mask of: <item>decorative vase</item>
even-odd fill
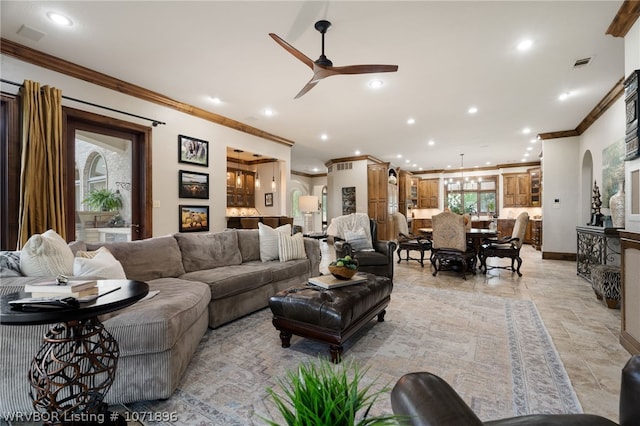
[[[620,228],[624,228],[625,224],[625,202],[624,181],[620,180],[618,185],[618,189],[617,193],[611,196],[609,201],[609,205],[610,209],[613,227]]]

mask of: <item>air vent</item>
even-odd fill
[[[347,170],[351,170],[352,168],[352,162],[348,162],[344,163],[338,163],[336,166],[337,171]]]
[[[42,39],[45,35],[46,34],[42,32],[30,27],[23,24],[16,33],[31,40],[36,42]]]
[[[586,58],[584,58],[576,60],[573,66],[573,68],[579,68],[587,66],[591,61],[592,58],[590,57]]]

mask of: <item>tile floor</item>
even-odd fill
[[[619,344],[620,310],[608,309],[603,302],[597,300],[589,282],[576,275],[576,263],[572,261],[543,260],[540,252],[525,244],[521,250],[523,261],[521,278],[511,271],[500,269],[489,270],[486,274],[468,275],[465,282],[460,274],[452,272],[440,272],[434,278],[428,261],[422,269],[417,261],[395,263],[394,281],[410,282],[418,285],[532,300],[536,305],[568,373],[585,413],[598,414],[618,422],[618,410],[621,369],[631,355]],[[321,243],[323,257],[320,272],[327,273],[326,265],[335,258],[335,251],[325,243]],[[509,265],[510,259],[488,259],[488,265]]]

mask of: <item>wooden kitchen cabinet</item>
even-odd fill
[[[378,240],[392,240],[397,238],[397,232],[391,215],[398,210],[399,206],[399,189],[397,183],[390,183],[389,178],[390,170],[395,175],[396,171],[390,168],[390,163],[368,164],[367,176],[368,194],[368,214],[370,218],[375,220],[377,224],[377,234]]]
[[[226,176],[227,198],[227,207],[255,207],[255,173],[238,169],[228,168]],[[241,172],[240,186],[237,183],[237,173]]]
[[[421,179],[418,184],[418,207],[422,209],[425,208],[438,208],[439,198],[439,187],[440,179]]]
[[[514,226],[515,226],[516,219],[497,219],[497,230],[499,235],[498,238],[502,238],[507,237],[512,235]],[[533,231],[532,229],[533,225],[533,221],[529,220],[525,234],[523,243],[528,244],[533,244]]]
[[[524,207],[531,206],[531,182],[529,173],[510,173],[508,174],[503,174],[503,207]]]

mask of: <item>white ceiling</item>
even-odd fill
[[[195,1],[52,1],[34,2],[0,1],[2,37],[239,121],[295,142],[292,153],[293,170],[306,173],[326,172],[325,161],[354,155],[355,150],[413,171],[459,167],[462,152],[465,167],[521,162],[526,151],[531,154],[526,161],[537,161],[542,144],[529,142],[539,133],[574,129],[624,74],[624,40],[604,34],[623,1],[407,1],[279,1]],[[311,77],[311,70],[279,46],[267,34],[274,32],[314,60],[320,55],[320,34],[312,27],[318,19],[328,19],[333,25],[326,36],[325,52],[335,65],[370,64],[398,64],[398,73],[379,74],[385,85],[376,91],[366,85],[374,75],[329,76],[299,100],[292,99]],[[45,15],[51,10],[67,15],[75,23],[71,28],[58,28]],[[22,24],[46,34],[38,42],[17,33]],[[520,52],[515,46],[526,37],[535,41],[530,51]],[[589,66],[573,69],[575,60],[592,56]],[[570,99],[558,101],[559,93],[572,91]],[[267,106],[276,112],[271,118],[261,114]],[[223,103],[215,106],[208,97],[218,96]],[[466,112],[473,105],[480,110],[475,116]],[[531,128],[531,135],[521,134],[524,127]],[[411,116],[417,121],[411,126],[405,122]],[[328,133],[327,141],[320,140],[321,133]]]

